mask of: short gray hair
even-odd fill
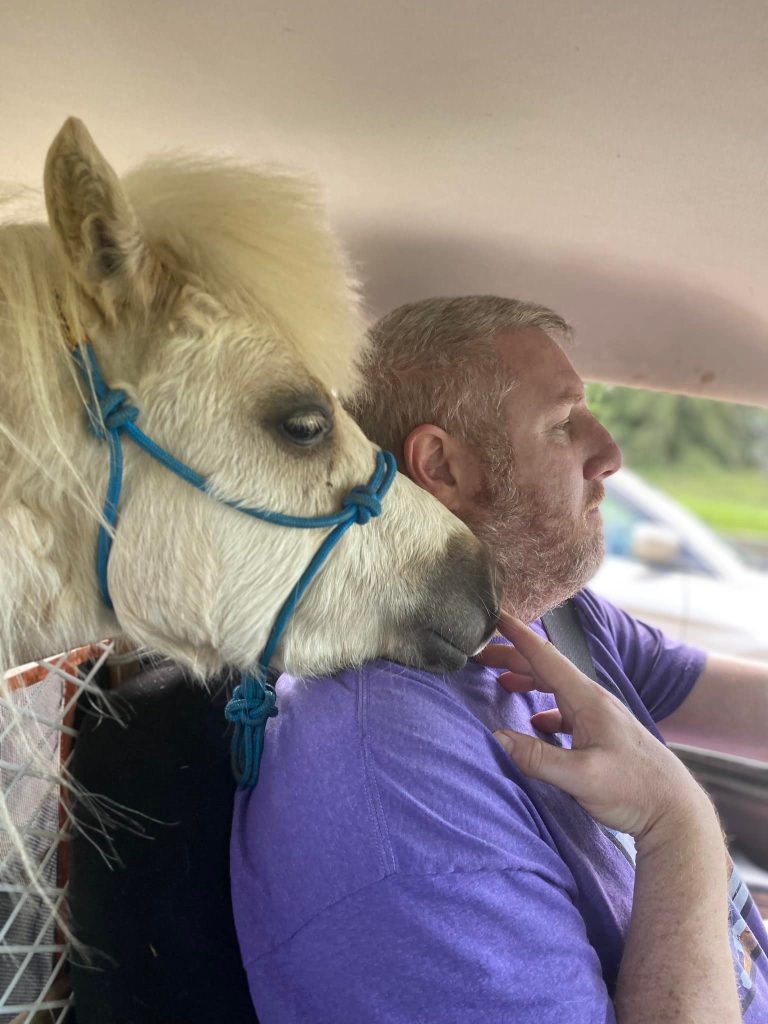
[[[499,334],[538,327],[560,345],[569,340],[572,331],[564,319],[552,310],[537,304],[491,295],[429,298],[398,307],[374,324],[369,333],[370,344],[362,361],[363,389],[349,401],[349,410],[371,440],[394,453],[402,467],[403,443],[412,430],[421,423],[432,423],[472,444],[482,445],[500,430],[500,406],[516,382],[504,373],[493,341]]]

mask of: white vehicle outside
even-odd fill
[[[606,558],[590,587],[629,613],[689,643],[725,654],[768,660],[768,574],[747,567],[734,550],[690,512],[625,468],[606,482],[606,497],[602,507],[606,539]]]

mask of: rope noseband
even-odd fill
[[[377,451],[374,473],[367,484],[354,487],[343,500],[341,510],[326,516],[310,517],[293,516],[256,507],[247,507],[213,494],[208,480],[181,462],[146,435],[136,424],[139,412],[123,390],[110,388],[103,377],[92,345],[88,342],[72,351],[92,400],[87,409],[89,427],[96,437],[108,443],[110,452],[109,478],[97,544],[97,572],[101,597],[108,608],[113,609],[108,587],[108,564],[118,512],[123,472],[122,434],[129,437],[150,456],[195,488],[237,511],[272,524],[301,529],[331,529],[279,611],[254,673],[243,675],[225,709],[225,715],[234,725],[232,748],[233,771],[240,786],[251,787],[257,782],[267,720],[278,713],[275,690],[267,680],[269,666],[290,618],[307,589],[344,533],[355,523],[362,525],[381,514],[381,502],[391,486],[397,471],[394,456],[388,451]]]

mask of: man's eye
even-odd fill
[[[323,409],[308,409],[295,412],[281,422],[280,427],[283,434],[294,444],[301,446],[310,446],[318,443],[329,434],[332,426],[332,417]]]
[[[569,429],[572,422],[569,416],[569,418],[561,423],[556,425],[555,429],[557,430],[564,431]]]

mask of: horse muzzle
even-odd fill
[[[449,543],[443,567],[431,582],[427,597],[418,610],[406,633],[408,639],[397,659],[413,666],[435,672],[456,671],[464,667],[468,659],[485,645],[495,631],[499,613],[501,596],[492,562],[486,548],[472,538],[469,542],[463,537],[455,537]]]

